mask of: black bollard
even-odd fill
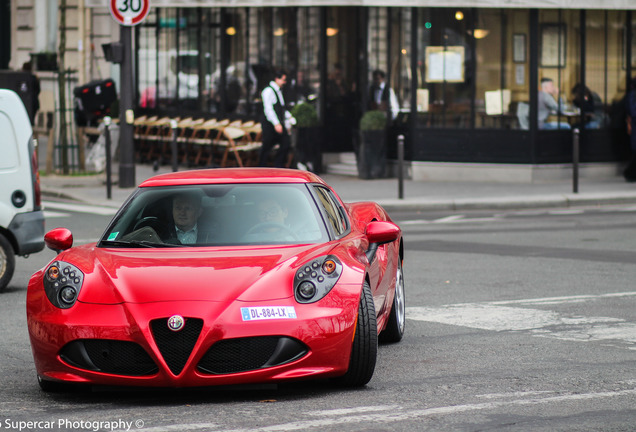
[[[399,135],[398,138],[397,145],[398,167],[397,166],[398,182],[398,198],[403,200],[404,196],[404,139],[404,135]]]
[[[172,131],[172,141],[171,145],[172,161],[172,171],[174,172],[178,171],[177,152],[177,130],[178,124],[175,119],[171,119],[170,124]]]
[[[107,199],[112,199],[112,189],[111,166],[111,139],[110,132],[109,128],[111,124],[111,117],[107,116],[103,119],[105,127],[104,131],[105,135],[105,145],[106,167],[106,181],[107,195]]]
[[[579,169],[579,156],[580,144],[579,146],[580,131],[577,127],[573,131],[573,193],[578,193]]]

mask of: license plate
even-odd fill
[[[294,306],[258,306],[256,307],[245,307],[241,308],[242,321],[264,320],[279,319],[295,319],[297,318]]]

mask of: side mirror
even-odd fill
[[[392,222],[384,221],[373,221],[368,224],[366,228],[366,235],[369,241],[369,248],[365,253],[370,263],[373,259],[378,247],[380,245],[392,242],[399,238],[401,230],[397,225]]]
[[[59,254],[60,252],[68,249],[72,247],[73,241],[73,236],[70,230],[63,228],[56,228],[45,234],[44,239],[46,246],[54,251]]]

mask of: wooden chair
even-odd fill
[[[188,155],[188,164],[191,165],[198,166],[204,158],[206,151],[211,151],[212,139],[212,134],[216,137],[218,130],[218,121],[215,119],[211,119],[193,127],[192,135],[190,139],[191,147],[191,151]]]
[[[143,139],[147,142],[148,149],[144,159],[147,161],[159,160],[160,165],[164,145],[167,137],[169,137],[171,133],[170,122],[171,118],[167,117],[163,117],[152,122],[149,122],[147,126],[147,131]]]

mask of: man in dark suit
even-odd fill
[[[172,201],[172,218],[174,223],[169,229],[167,243],[182,244],[188,244],[205,243],[209,241],[210,233],[199,225],[199,219],[203,212],[200,196],[194,193],[183,193],[174,197]]]
[[[290,147],[290,139],[289,132],[292,121],[292,116],[286,108],[283,96],[282,88],[287,81],[287,73],[283,70],[276,70],[274,74],[274,80],[269,83],[263,90],[261,94],[263,106],[263,112],[261,120],[262,130],[262,146],[259,161],[259,166],[267,166],[269,153],[277,143],[280,148],[274,158],[274,165],[277,167],[284,167],[286,162]]]

